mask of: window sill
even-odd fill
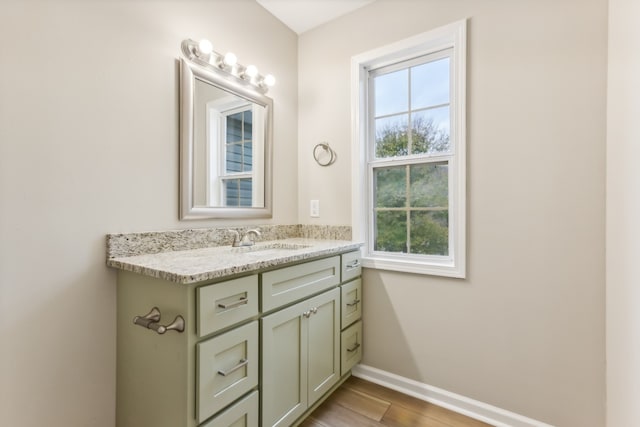
[[[423,260],[401,259],[395,259],[390,257],[376,256],[362,256],[362,266],[366,268],[417,274],[439,276],[457,278],[465,278],[466,274],[464,266],[457,266],[452,262],[443,262],[439,263],[427,262]]]

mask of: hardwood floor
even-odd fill
[[[487,427],[487,424],[432,404],[355,377],[351,377],[339,388],[302,423],[299,427],[458,427]]]

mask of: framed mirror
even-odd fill
[[[256,87],[236,76],[196,58],[181,58],[180,69],[180,219],[229,218],[268,218],[272,216],[272,126],[273,102]]]

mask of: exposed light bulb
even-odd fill
[[[208,55],[212,53],[213,52],[213,48],[212,44],[209,40],[205,39],[203,39],[199,41],[198,46],[198,52],[202,55]]]
[[[271,87],[275,85],[276,81],[275,77],[273,75],[269,74],[268,74],[264,77],[263,81],[266,86]]]
[[[237,59],[236,55],[230,52],[229,52],[225,54],[223,61],[225,65],[233,67],[234,66],[237,64]]]
[[[245,70],[244,73],[246,76],[252,79],[256,77],[258,74],[258,70],[256,66],[252,65],[248,65]]]

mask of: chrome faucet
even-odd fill
[[[241,238],[239,232],[235,230],[228,230],[233,234],[233,238],[232,247],[248,246],[252,246],[255,242],[254,240],[256,238],[261,236],[260,230],[256,229],[249,229]],[[250,237],[250,235],[255,235],[253,240]]]
[[[250,246],[254,244],[255,243],[255,239],[260,237],[261,235],[260,231],[257,229],[249,229],[245,234],[241,240],[240,244],[243,246]],[[252,240],[249,236],[251,235],[255,236]]]

